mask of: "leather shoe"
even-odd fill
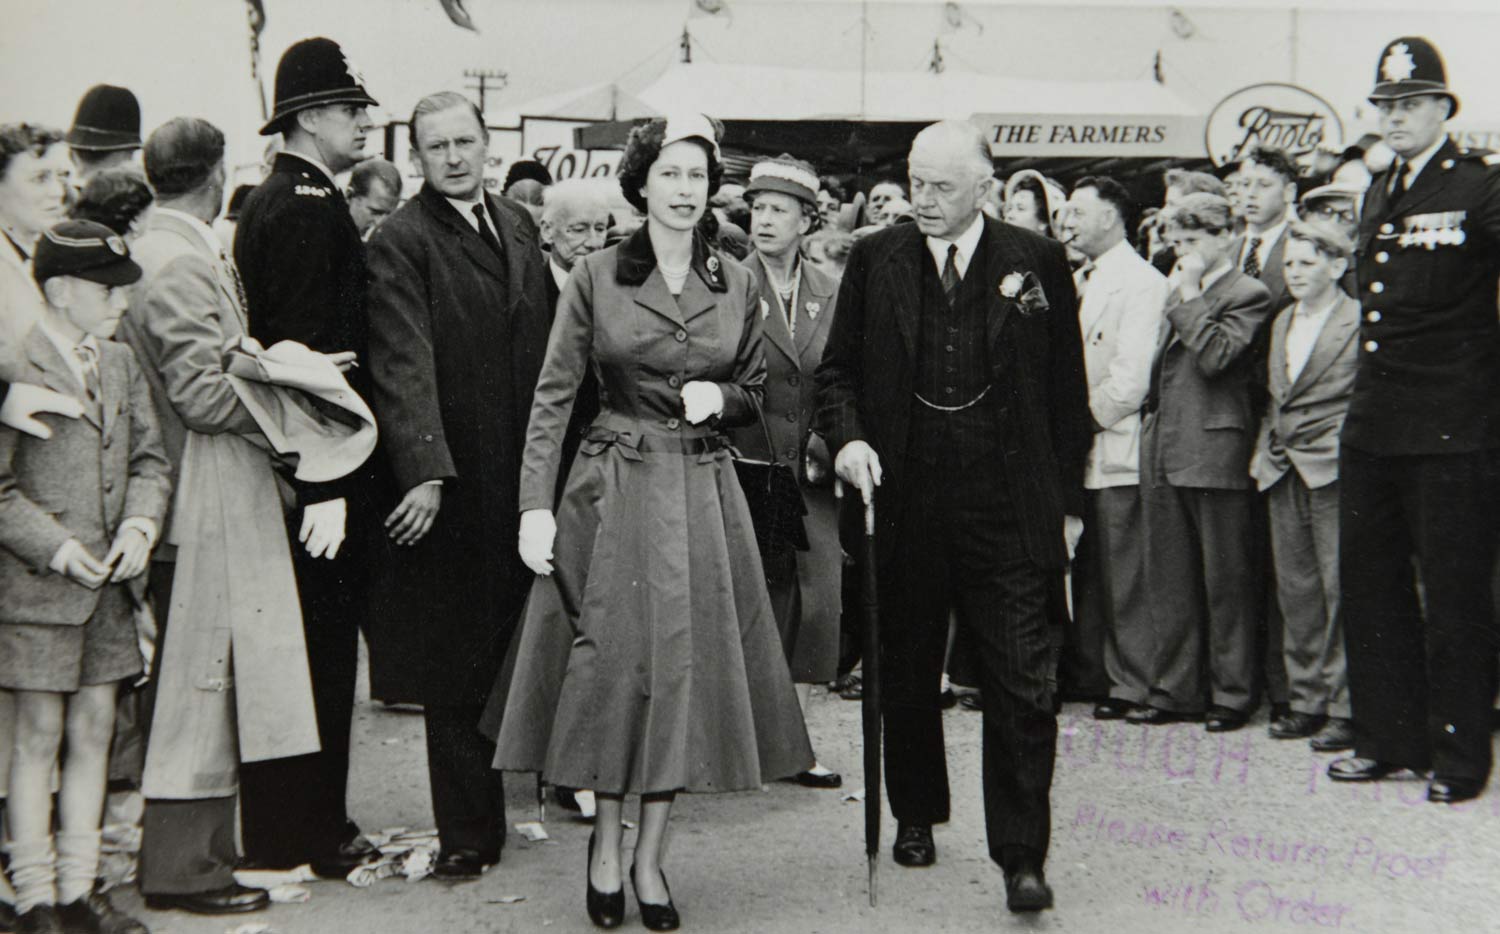
[[[1025,864],[1005,874],[1007,907],[1012,913],[1033,912],[1052,908],[1054,901],[1053,891],[1046,882],[1040,865]]]
[[[1198,715],[1171,711],[1147,705],[1142,705],[1136,707],[1125,714],[1124,718],[1128,723],[1148,725],[1161,725],[1198,719]]]
[[[1482,782],[1470,779],[1434,777],[1429,784],[1428,793],[1428,800],[1433,803],[1457,803],[1478,797],[1483,788]]]
[[[840,773],[828,771],[820,773],[809,771],[804,771],[783,780],[804,787],[822,789],[839,789],[842,785],[842,777]]]
[[[595,926],[605,929],[612,929],[620,926],[623,922],[625,911],[625,901],[623,887],[613,892],[605,892],[596,888],[593,884],[591,874],[592,860],[595,844],[595,835],[591,833],[588,845],[588,861],[586,865],[586,907],[588,915]]]
[[[1330,717],[1324,725],[1308,742],[1313,751],[1328,752],[1350,750],[1354,748],[1354,732],[1350,718]]]
[[[1130,702],[1119,698],[1108,698],[1095,705],[1092,714],[1094,720],[1113,720],[1126,719],[1136,706]]]
[[[951,709],[957,705],[958,701],[957,695],[950,689],[940,692],[939,703],[940,708],[945,711]]]
[[[355,868],[378,859],[380,851],[361,835],[341,843],[335,853],[310,860],[309,864],[314,874],[323,879],[345,879]]]
[[[893,859],[899,865],[910,868],[931,866],[935,863],[936,855],[931,824],[902,823],[898,822],[897,836],[892,848]]]
[[[500,855],[498,851],[482,854],[479,850],[468,848],[442,849],[433,866],[432,874],[436,878],[447,881],[465,881],[479,878],[487,866],[500,862]]]
[[[1330,780],[1344,782],[1368,782],[1382,779],[1399,770],[1399,766],[1367,758],[1357,757],[1347,757],[1330,762],[1327,772]]]
[[[1237,731],[1248,724],[1248,714],[1230,708],[1214,705],[1207,713],[1205,726],[1207,732],[1215,733]]]
[[[38,905],[25,912],[17,915],[14,927],[15,934],[65,934],[65,929],[55,908],[51,905]]]
[[[1327,718],[1323,716],[1293,711],[1271,723],[1268,729],[1269,736],[1276,739],[1298,739],[1312,736],[1323,726]]]
[[[180,910],[195,914],[218,915],[247,913],[266,909],[270,904],[270,898],[265,890],[248,887],[233,883],[223,888],[205,892],[164,894],[146,894],[145,901],[147,908],[157,911]]]
[[[66,931],[82,934],[150,934],[149,929],[137,919],[115,908],[108,896],[97,889],[79,900],[57,907],[57,913]]]

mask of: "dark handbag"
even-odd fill
[[[764,563],[794,550],[805,551],[809,546],[803,519],[807,511],[795,474],[789,465],[743,457],[738,450],[733,450],[733,459],[738,479],[748,505],[759,550]],[[767,452],[775,450],[759,400],[752,396],[751,401],[767,443]]]

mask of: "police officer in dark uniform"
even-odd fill
[[[360,162],[371,123],[366,107],[377,103],[365,90],[362,76],[335,41],[315,37],[293,44],[280,59],[275,82],[275,112],[260,134],[281,134],[285,143],[267,179],[248,196],[239,218],[234,255],[243,280],[250,334],[266,346],[291,339],[323,353],[354,352],[361,361],[366,352],[365,249],[334,176]],[[299,506],[288,517],[290,533],[303,544],[293,551],[322,750],[311,755],[243,765],[241,773],[242,830],[246,858],[259,866],[284,867],[309,862],[320,875],[341,877],[374,852],[346,815],[346,793],[359,626],[365,608],[368,525],[374,518],[369,465],[338,482],[320,484],[294,482]],[[352,388],[368,399],[367,381],[357,367],[346,374]]]
[[[1494,463],[1500,440],[1500,333],[1496,305],[1500,266],[1500,156],[1460,149],[1445,136],[1444,123],[1459,108],[1437,50],[1423,38],[1402,37],[1384,47],[1370,101],[1380,109],[1383,137],[1399,158],[1365,195],[1359,230],[1357,268],[1363,314],[1357,375],[1342,438],[1340,526],[1342,589],[1357,755],[1331,763],[1329,777],[1341,781],[1375,781],[1403,768],[1432,771],[1428,800],[1453,803],[1478,796],[1491,770],[1490,710],[1496,687],[1499,632],[1492,612],[1491,575],[1496,549]],[[1411,557],[1420,568],[1422,595],[1420,602]]]

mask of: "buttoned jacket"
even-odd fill
[[[1267,381],[1270,400],[1249,469],[1259,489],[1267,490],[1292,468],[1309,488],[1316,489],[1332,484],[1338,477],[1338,442],[1353,389],[1360,304],[1340,291],[1335,304],[1316,339],[1310,355],[1294,382],[1288,380],[1286,361],[1286,338],[1296,305],[1282,311],[1272,325]]]

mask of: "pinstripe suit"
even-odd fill
[[[1004,847],[1023,844],[1045,855],[1049,836],[1049,795],[1056,735],[1050,680],[1056,658],[1045,612],[1046,574],[1064,564],[1063,516],[1081,510],[1083,465],[1092,438],[1074,288],[1060,245],[989,219],[950,310],[939,285],[937,268],[916,225],[902,225],[871,235],[855,245],[840,287],[839,309],[818,374],[818,429],[836,452],[855,439],[867,441],[879,456],[886,476],[877,496],[887,781],[891,808],[900,822],[923,824],[946,821],[950,802],[937,689],[950,606],[979,649],[984,710],[984,791],[990,854],[999,862]],[[990,391],[979,407],[957,415],[976,432],[949,433],[950,446],[935,451],[914,439],[941,437],[943,417],[914,400],[914,388],[939,384],[931,369],[947,361],[928,343],[935,315],[966,331],[954,340],[982,341]],[[1028,314],[997,288],[1009,273],[1034,272],[1051,308]]]

